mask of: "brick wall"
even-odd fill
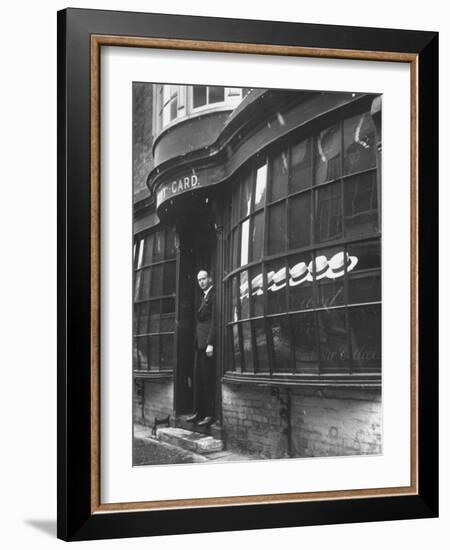
[[[376,390],[308,390],[291,388],[291,442],[292,456],[302,457],[315,456],[332,456],[381,453],[381,399],[380,392]],[[268,458],[280,458],[288,456],[288,439],[286,434],[287,420],[280,415],[280,411],[284,406],[268,387],[257,387],[224,383],[222,388],[223,400],[223,425],[227,448],[255,454]],[[286,400],[286,389],[281,388],[279,395],[282,399]]]
[[[160,379],[152,380],[135,380],[134,391],[134,420],[149,426],[153,426],[155,417],[160,418],[173,414],[173,380]]]

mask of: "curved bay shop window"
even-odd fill
[[[280,147],[271,150],[237,175],[231,193],[231,206],[228,236],[228,265],[224,279],[226,295],[227,350],[225,371],[272,378],[290,376],[336,379],[353,375],[362,380],[365,375],[381,375],[381,232],[379,206],[379,180],[377,172],[377,144],[375,128],[370,112],[357,112],[334,124],[316,124],[314,129]]]
[[[175,232],[172,227],[158,229],[137,238],[134,251],[134,312],[133,341],[134,347],[133,366],[135,373],[153,371],[172,371],[174,364],[175,301],[176,263]]]

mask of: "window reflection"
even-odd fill
[[[376,155],[375,128],[370,113],[365,113],[351,118],[344,121],[344,173],[349,174],[375,167],[376,163]]]
[[[313,312],[292,316],[293,337],[293,342],[295,361],[295,367],[297,372],[314,373],[318,373],[318,360],[316,334],[315,316]]]
[[[306,253],[301,255],[292,256],[289,261],[290,266],[289,271],[289,291],[290,309],[293,311],[311,309],[314,307],[313,292],[313,279],[312,274],[309,268],[311,264],[311,253]]]
[[[357,303],[375,301],[381,300],[381,253],[379,241],[368,241],[370,242],[348,245],[348,253],[350,257],[358,258],[358,263],[349,275],[348,290],[349,288],[349,303]]]
[[[349,318],[353,365],[353,369],[357,371],[362,370],[378,370],[381,365],[381,305],[375,305],[349,309]]]
[[[244,358],[244,366],[243,370],[250,372],[253,372],[254,368],[253,361],[253,355],[252,346],[253,348],[252,337],[251,326],[250,322],[242,323],[241,329],[242,331],[242,343]]]
[[[274,355],[274,371],[283,372],[291,372],[292,370],[291,360],[290,335],[289,321],[287,317],[283,316],[284,317],[270,318],[270,329]]]
[[[316,213],[315,236],[316,242],[322,242],[332,240],[339,238],[342,234],[341,183],[334,183],[316,191]]]
[[[378,216],[377,193],[376,174],[373,172],[356,176],[345,181],[344,192],[345,226],[347,236],[362,235],[369,233],[375,233],[378,229]]]
[[[248,264],[249,252],[249,218],[241,224],[241,249],[240,266]]]
[[[315,183],[317,184],[336,179],[341,176],[341,157],[340,153],[341,147],[341,138],[340,125],[335,125],[320,132],[315,141],[316,146],[315,151]]]
[[[290,222],[289,227],[289,244],[290,250],[310,245],[311,235],[312,209],[311,206],[311,193],[307,192],[292,198],[289,203],[289,218]]]
[[[270,198],[272,202],[287,195],[288,181],[288,159],[286,151],[284,151],[272,159],[271,175],[270,190],[271,188]]]
[[[258,372],[266,373],[270,371],[269,359],[267,347],[265,320],[263,319],[256,319],[253,323],[255,334],[256,352],[258,364]]]
[[[292,147],[291,152],[291,187],[290,191],[293,192],[305,189],[311,186],[311,178],[312,174],[311,167],[311,139],[307,139]]]
[[[284,257],[283,259],[272,262],[268,264],[266,276],[268,313],[277,313],[286,312],[286,288],[289,276],[288,272],[285,265]]]
[[[271,206],[269,209],[269,228],[268,251],[269,255],[277,253],[286,250],[287,241],[286,228],[286,203],[284,202]]]
[[[265,201],[266,188],[267,178],[267,164],[264,164],[257,169],[256,177],[255,200],[255,209],[256,209],[263,205]]]
[[[241,318],[248,318],[250,315],[250,303],[249,292],[248,275],[247,271],[243,271],[240,275],[240,284],[239,289]]]
[[[348,347],[348,334],[346,325],[345,310],[340,309],[336,310],[327,310],[318,312],[319,331],[320,359],[320,366],[321,372],[349,372],[350,364],[350,359]]]

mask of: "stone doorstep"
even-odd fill
[[[156,436],[158,440],[176,446],[183,448],[195,453],[204,454],[211,453],[223,450],[223,441],[197,432],[193,432],[182,428],[159,428],[156,432]]]

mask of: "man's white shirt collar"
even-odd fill
[[[211,289],[212,289],[212,285],[205,291],[204,292],[204,297],[206,297]]]

